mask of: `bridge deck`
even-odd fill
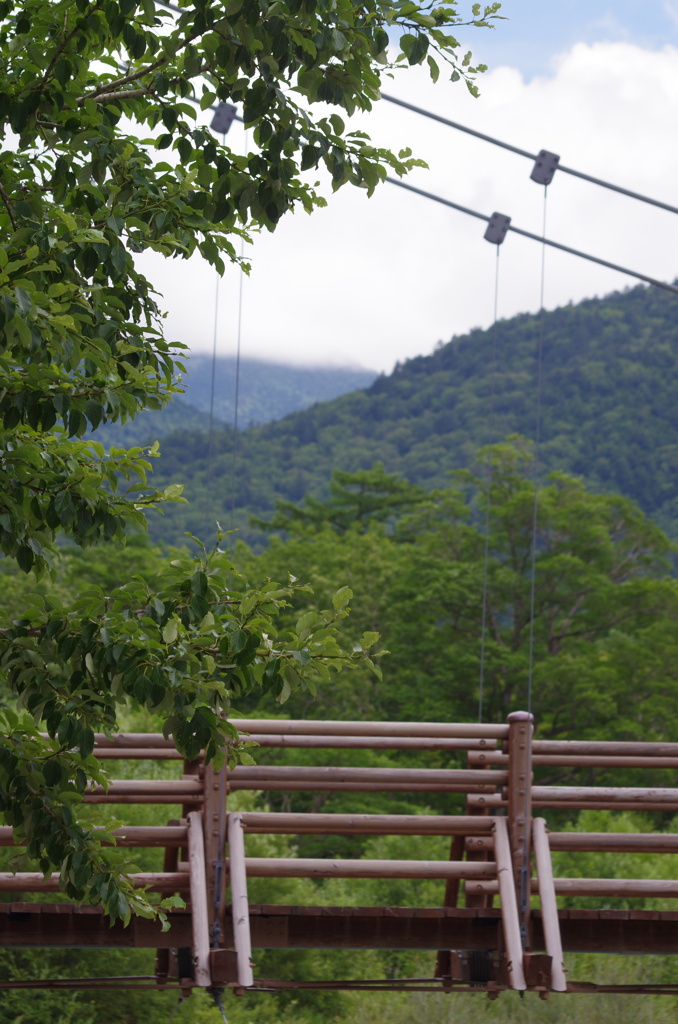
[[[116,836],[120,846],[162,848],[165,852],[164,871],[136,875],[136,883],[162,893],[183,893],[187,909],[169,913],[169,932],[154,921],[135,917],[126,929],[119,921],[111,927],[101,910],[48,900],[59,884],[34,872],[0,872],[0,941],[5,946],[148,948],[157,950],[155,984],[189,989],[213,985],[255,990],[291,987],[432,988],[458,992],[485,988],[490,995],[507,988],[547,991],[678,991],[678,986],[595,986],[565,978],[563,953],[678,954],[678,903],[675,910],[557,908],[560,896],[610,898],[678,897],[678,879],[553,878],[551,851],[677,853],[677,834],[548,832],[544,818],[533,817],[533,808],[562,812],[590,808],[678,811],[678,788],[652,785],[644,787],[533,785],[533,767],[602,770],[650,769],[653,784],[658,772],[678,769],[678,744],[534,740],[531,715],[516,713],[503,725],[412,723],[240,721],[239,728],[266,747],[331,749],[413,749],[449,753],[452,768],[351,768],[328,764],[315,768],[271,765],[244,766],[220,773],[198,761],[185,765],[180,779],[115,780],[106,792],[95,788],[87,798],[93,803],[181,805],[181,817],[165,826],[122,826]],[[318,981],[257,978],[251,950],[296,948],[391,949],[427,950],[438,953],[429,979]],[[248,905],[248,878],[439,878],[440,907],[405,907]],[[238,789],[299,792],[444,793],[465,796],[466,813],[441,815],[227,811],[228,793]],[[450,859],[407,861],[247,856],[248,834],[375,836],[379,835],[450,836]],[[152,733],[100,738],[96,753],[111,760],[180,760],[172,743]],[[12,829],[0,827],[0,847],[15,844]],[[21,901],[25,892],[43,893],[44,901]],[[84,986],[106,985],[108,979],[78,979]],[[149,979],[118,979],[117,984],[147,985]],[[72,978],[34,984],[71,985]],[[461,751],[468,766],[453,766]]]

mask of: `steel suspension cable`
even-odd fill
[[[490,522],[492,473],[492,457],[491,452],[487,465],[487,475],[484,546],[483,577],[480,655],[478,721],[482,724],[483,716],[487,615],[488,593]],[[500,245],[496,245],[496,252],[494,295],[494,313],[492,329],[491,381],[489,419],[488,425],[489,445],[494,442],[495,426],[494,422],[496,375],[496,338],[498,313],[499,267]]]
[[[617,271],[678,295],[678,286],[663,282],[655,278],[634,271],[606,260],[599,258],[525,230],[509,225],[507,230],[540,243],[557,249]],[[392,184],[458,211],[488,222],[492,219],[484,214],[394,178],[388,176],[385,180]]]
[[[484,141],[534,161],[538,159],[539,154],[535,154],[459,123],[385,93],[381,93],[381,98],[387,101]],[[557,169],[562,172],[662,209],[678,214],[678,207],[652,198],[640,193],[622,187],[563,165],[558,162]]]

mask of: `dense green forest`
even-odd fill
[[[667,565],[671,546],[663,533],[628,498],[597,494],[561,471],[540,484],[536,495],[538,540],[534,615],[531,619],[529,564],[535,494],[531,446],[513,441],[479,453],[480,475],[461,470],[448,488],[428,492],[379,469],[335,473],[327,497],[279,507],[278,520],[285,533],[257,555],[240,542],[234,549],[235,564],[249,576],[282,579],[289,570],[311,583],[313,593],[301,592],[279,620],[279,634],[324,605],[339,583],[352,587],[351,613],[341,626],[347,640],[377,629],[390,653],[380,658],[381,676],[364,666],[319,684],[317,696],[298,694],[281,706],[278,691],[262,689],[236,705],[243,714],[378,719],[476,719],[478,715],[482,590],[487,582],[488,626],[482,718],[499,721],[527,701],[530,626],[534,625],[532,704],[540,736],[678,739],[678,584]],[[484,998],[418,994],[292,993],[227,998],[226,1011],[231,1024],[326,1024],[358,1024],[368,1011],[375,1021],[399,1024],[427,1015],[432,1024],[448,1024],[472,1015],[482,1021],[568,1022],[585,1018],[602,1023],[668,1022],[676,1012],[674,998],[619,999],[613,995],[520,1000],[506,993],[495,1005]],[[204,992],[178,1005],[175,995],[118,992],[99,993],[9,992],[0,1001],[0,1023],[119,1024],[216,1024],[222,1017]],[[4,622],[26,601],[84,593],[91,584],[107,590],[132,574],[152,575],[169,555],[140,534],[124,548],[63,552],[58,590],[47,580],[35,583],[6,569],[0,601]],[[433,954],[409,952],[294,951],[256,952],[259,977],[430,977]],[[443,882],[321,881],[259,879],[251,885],[252,902],[439,906]],[[437,859],[448,856],[444,840],[401,837],[360,838],[251,836],[248,840],[249,855],[352,856]],[[14,950],[0,964],[0,978],[152,973],[152,953]],[[668,856],[558,854],[555,872],[566,875],[670,877],[674,869]],[[672,958],[647,957],[637,960],[577,955],[567,959],[572,978],[614,982],[674,980]],[[410,795],[322,794],[322,810],[360,813],[374,811],[450,813],[461,810],[458,796],[429,794],[426,806]],[[343,751],[333,758],[343,764],[445,767],[458,762],[443,753]],[[228,806],[307,809],[305,794],[238,794]],[[601,812],[550,814],[551,826],[603,832],[612,826],[611,815]],[[616,815],[613,826],[631,831],[677,830],[678,822],[664,815]],[[258,752],[258,760],[275,757],[286,763],[321,764],[327,754],[311,751]],[[126,725],[144,731],[156,727],[148,711],[131,711]],[[159,869],[156,853],[143,851],[135,858],[141,870]],[[645,900],[631,904],[648,910],[671,907],[669,901]],[[632,770],[614,775],[616,784],[639,784]],[[487,576],[485,582],[483,523],[489,525]],[[604,785],[612,777],[601,770],[586,781]],[[666,770],[644,784],[671,784]],[[625,907],[623,900],[606,900],[588,906]],[[158,824],[175,813],[172,808],[157,808]],[[153,772],[176,771],[156,764]]]
[[[279,635],[327,604],[338,585],[352,588],[351,614],[341,625],[344,642],[377,631],[386,650],[373,671],[367,663],[280,703],[280,690],[262,688],[235,705],[245,715],[394,719],[499,721],[531,700],[540,737],[678,740],[678,583],[672,572],[672,544],[655,520],[669,520],[676,489],[672,477],[674,340],[673,299],[641,288],[545,315],[544,441],[535,495],[534,445],[522,438],[481,446],[519,430],[531,436],[534,416],[534,361],[540,318],[525,316],[498,325],[496,333],[477,331],[407,364],[363,390],[238,435],[237,455],[238,516],[245,523],[245,506],[271,523],[250,528],[253,547],[232,536],[233,563],[251,579],[284,579],[289,571],[310,584],[279,617]],[[674,997],[621,998],[614,994],[521,1001],[509,992],[492,1004],[480,995],[293,993],[225,998],[231,1024],[362,1024],[367,1012],[378,1023],[404,1024],[424,1016],[433,1024],[467,1020],[567,1024],[584,1018],[604,1024],[667,1024],[676,1017]],[[0,997],[0,1024],[166,1024],[218,1024],[222,1016],[204,992],[180,1004],[172,994],[16,991]],[[175,552],[139,533],[122,548],[62,549],[59,582],[35,581],[3,564],[0,615],[5,625],[28,603],[80,597],[90,585],[107,591],[135,575],[153,576]],[[256,952],[257,974],[291,978],[431,976],[433,955],[411,952],[296,951]],[[257,881],[252,886],[252,902],[439,906],[442,882]],[[152,535],[193,546],[182,534],[183,527],[205,532],[206,435],[195,430],[164,439],[157,478],[187,481],[192,503],[153,523]],[[0,979],[153,973],[153,956],[143,952],[13,950],[0,962]],[[252,837],[247,842],[249,855],[358,856],[437,859],[448,856],[442,841],[399,838]],[[571,978],[612,982],[675,981],[672,958],[581,956],[567,958]],[[668,877],[675,873],[671,857],[557,854],[556,872],[565,875]],[[233,434],[224,431],[215,441],[211,509],[228,526]],[[344,764],[449,766],[450,755],[345,751],[334,758]],[[386,797],[390,811],[448,813],[460,810],[459,797],[430,794],[426,806],[406,794]],[[385,809],[377,794],[325,794],[322,809],[360,813]],[[551,813],[549,823],[558,827],[602,832],[613,825],[606,812]],[[678,830],[671,816],[617,814],[613,827],[635,831]],[[286,763],[320,764],[323,753],[260,751],[258,761],[275,756]],[[280,808],[282,795],[239,794],[230,806]],[[132,708],[124,723],[132,730],[158,727],[150,712]],[[529,596],[535,498],[537,534],[534,615]],[[142,871],[161,867],[147,850],[135,858]],[[480,673],[483,589],[487,600],[482,683]],[[669,910],[671,903],[645,899],[628,906]],[[286,807],[305,810],[304,794],[286,794]],[[663,771],[643,784],[671,785],[673,773]],[[638,785],[635,773],[615,773],[615,784]],[[606,900],[586,905],[623,908],[623,900]],[[604,784],[613,778],[601,770],[587,783]],[[154,811],[158,824],[176,812],[163,807]],[[141,770],[119,763],[115,774]]]
[[[180,542],[185,530],[204,535],[206,517],[230,524],[231,507],[244,539],[260,541],[262,536],[248,526],[249,514],[263,515],[273,510],[276,499],[300,501],[305,494],[326,495],[332,469],[355,471],[381,461],[386,469],[426,488],[446,486],[451,471],[471,465],[477,448],[515,433],[535,437],[537,345],[543,330],[543,385],[540,459],[543,471],[558,469],[583,477],[595,490],[631,497],[673,536],[678,490],[678,438],[675,421],[678,373],[678,299],[669,293],[643,286],[555,310],[542,316],[527,314],[499,322],[493,330],[476,330],[437,348],[433,354],[411,359],[368,387],[292,414],[275,423],[246,429],[236,439],[229,428],[215,434],[210,459],[205,432],[188,428],[164,438],[155,474],[158,483],[183,481],[191,505],[174,507],[152,521],[153,537],[171,543]]]

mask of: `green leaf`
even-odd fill
[[[179,623],[176,617],[172,617],[165,625],[162,632],[163,640],[165,644],[171,644],[177,640]]]
[[[346,607],[353,596],[353,592],[348,586],[344,586],[335,593],[332,599],[332,603],[333,607],[336,612],[343,610]]]

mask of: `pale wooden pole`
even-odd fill
[[[198,811],[191,811],[188,815],[188,840],[191,908],[193,943],[194,981],[198,987],[211,987],[209,929],[205,864],[205,855],[202,814]]]
[[[245,855],[244,840],[241,815],[230,812],[227,817],[227,829],[229,849],[229,866],[234,942],[236,950],[238,983],[244,988],[251,987],[254,982],[251,959],[252,955]]]
[[[497,882],[486,883],[478,882],[473,885],[474,890],[482,886],[485,892],[489,891],[485,886],[493,886],[495,891],[499,892],[501,899],[502,920],[506,950],[508,961],[507,969],[511,988],[518,990],[526,990],[523,961],[523,953],[520,927],[507,822],[505,818],[494,818],[495,830],[495,856],[497,867]]]
[[[567,982],[564,969],[562,945],[548,836],[544,818],[535,818],[533,822],[533,844],[537,869],[538,888],[542,912],[542,922],[546,952],[551,958],[551,987],[553,991],[567,992]]]

